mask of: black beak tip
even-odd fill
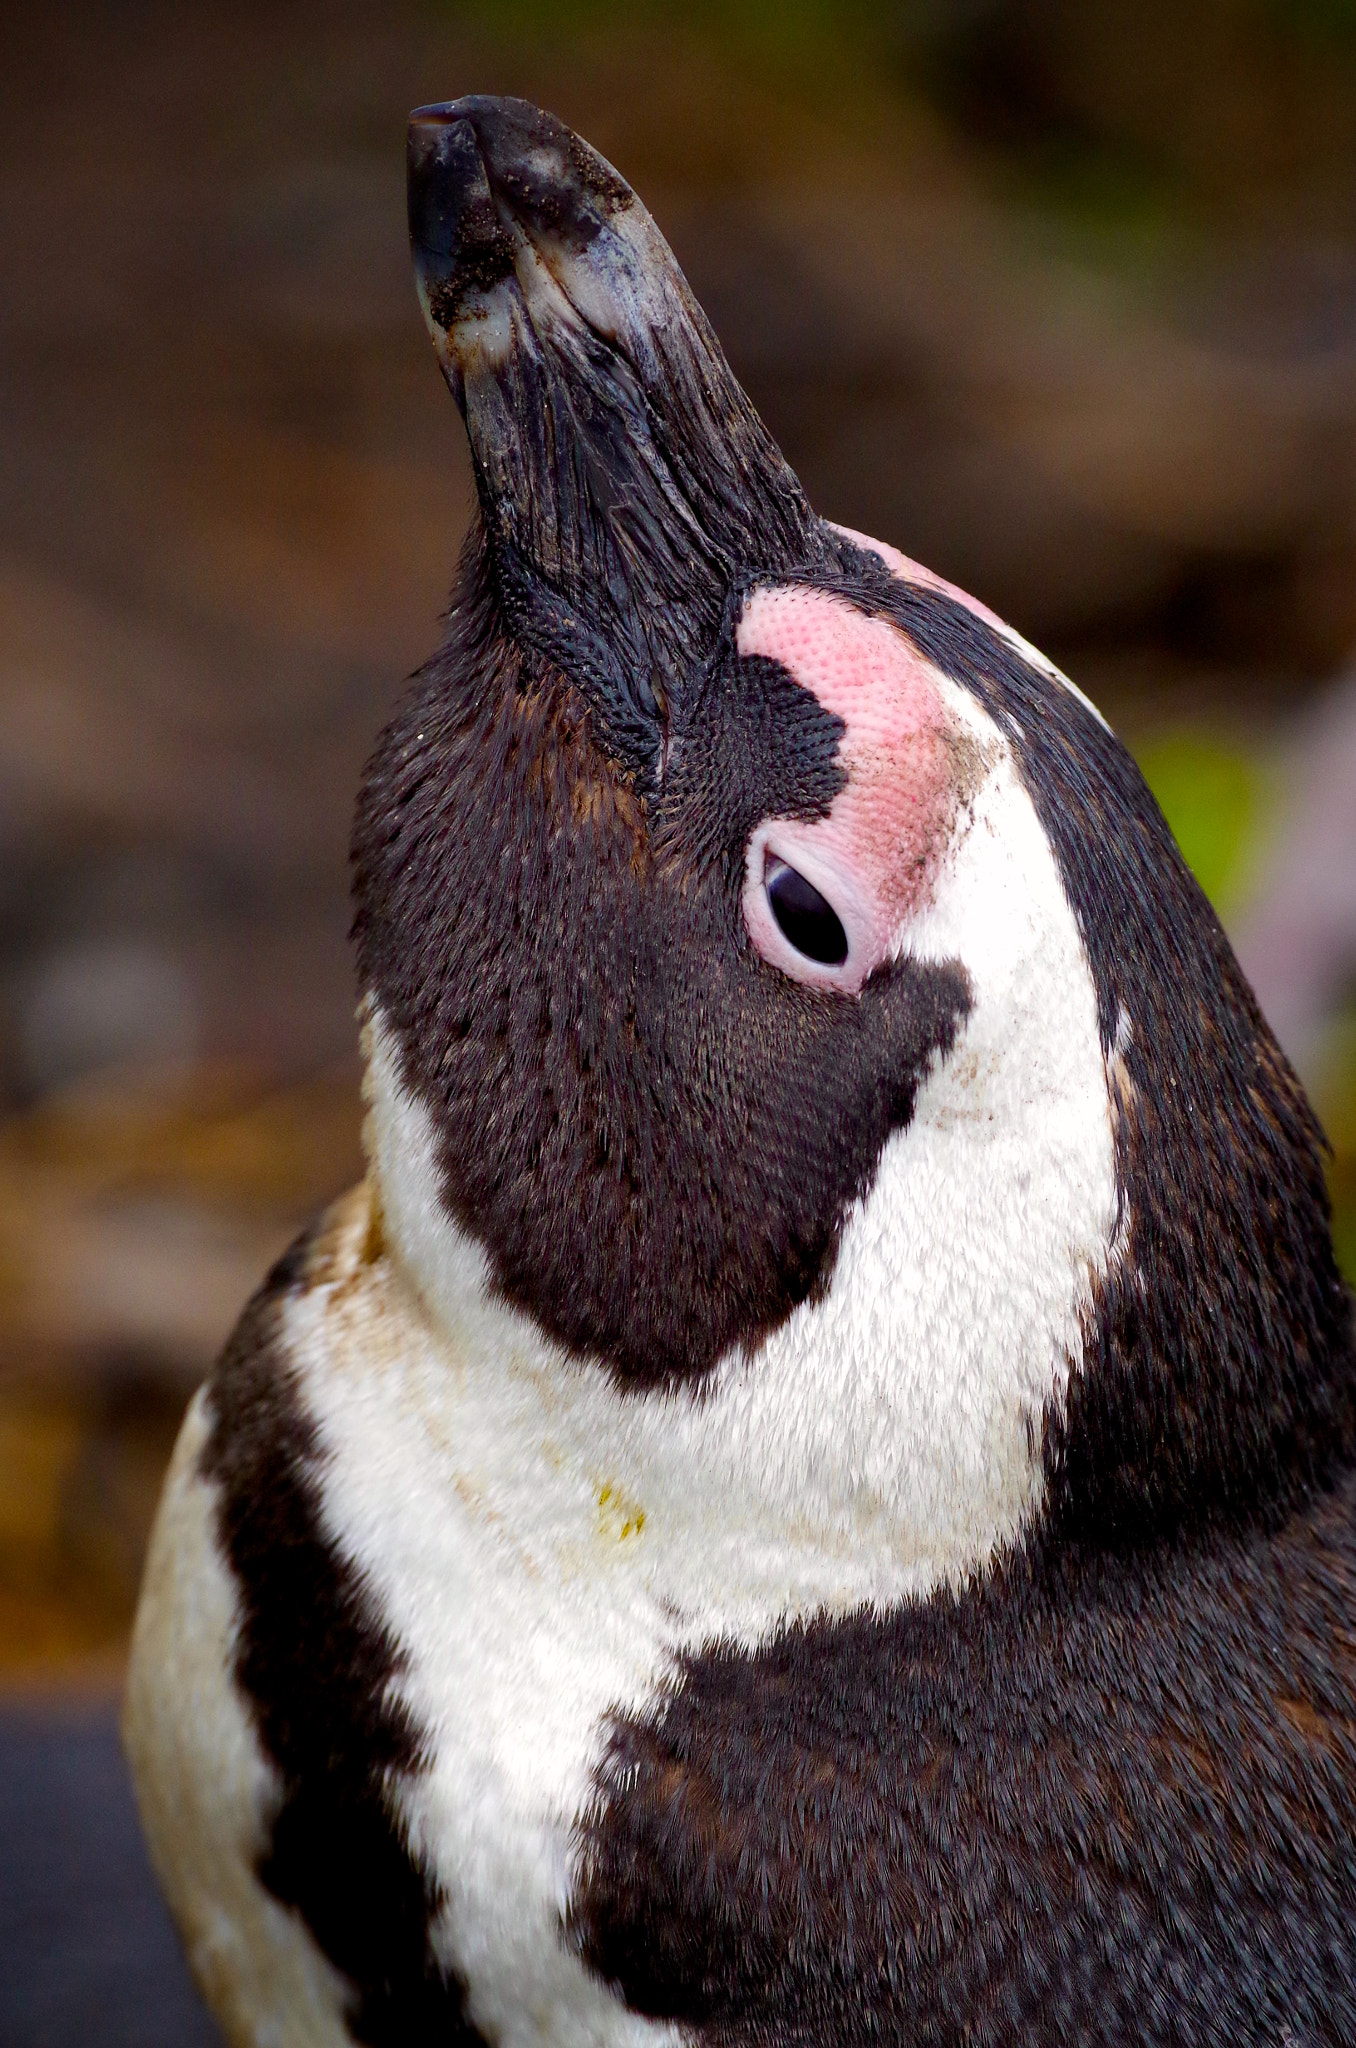
[[[427,292],[439,288],[447,312],[449,285],[457,301],[469,291],[488,291],[513,268],[513,237],[506,222],[515,220],[529,236],[545,231],[584,247],[612,214],[632,204],[633,194],[612,168],[554,116],[524,100],[472,95],[415,109],[409,119],[407,152],[409,227],[416,268]]]
[[[417,108],[409,119],[407,146],[408,215],[412,254],[431,317],[444,329],[452,324],[468,292],[492,290],[513,268],[512,240],[495,207],[474,116],[478,101],[464,100]]]

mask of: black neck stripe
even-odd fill
[[[432,1956],[428,1934],[444,1899],[428,1866],[411,1852],[385,1794],[388,1779],[420,1772],[426,1763],[419,1729],[390,1693],[403,1659],[357,1569],[337,1552],[323,1532],[319,1509],[321,1452],[278,1337],[282,1305],[307,1284],[311,1240],[303,1236],[269,1275],[238,1324],[209,1385],[214,1424],[202,1457],[202,1471],[217,1486],[219,1536],[240,1590],[241,1621],[234,1673],[284,1787],[258,1874],[277,1899],[299,1911],[323,1953],[352,1985],[347,2022],[354,2040],[375,2048],[484,2048],[482,2037],[465,2016],[464,1986]]]

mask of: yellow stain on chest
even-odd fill
[[[598,1534],[605,1540],[622,1543],[637,1536],[643,1531],[646,1519],[645,1510],[618,1487],[605,1481],[596,1488],[598,1519],[597,1524]]]

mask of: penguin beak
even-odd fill
[[[601,722],[605,744],[646,781],[657,774],[668,732],[723,631],[732,587],[757,575],[784,576],[819,564],[832,544],[728,365],[667,244],[622,177],[557,119],[520,100],[472,97],[416,110],[408,126],[409,223],[420,299],[443,371],[467,423],[491,568],[509,633],[577,681]]]

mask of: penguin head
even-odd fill
[[[620,1403],[732,1410],[748,1471],[765,1462],[788,1498],[826,1488],[870,1499],[963,1568],[1024,1531],[1122,1541],[1205,1515],[1243,1513],[1316,1481],[1352,1433],[1351,1307],[1332,1262],[1318,1129],[1133,762],[1074,686],[983,608],[887,547],[820,520],[738,383],[657,227],[617,172],[554,118],[520,101],[469,98],[415,113],[409,139],[410,230],[421,304],[471,443],[478,504],[441,650],[419,675],[368,765],[355,824],[356,935],[370,1058],[370,1147],[388,1229],[432,1299],[472,1280],[531,1321],[571,1372],[600,1375]]]

